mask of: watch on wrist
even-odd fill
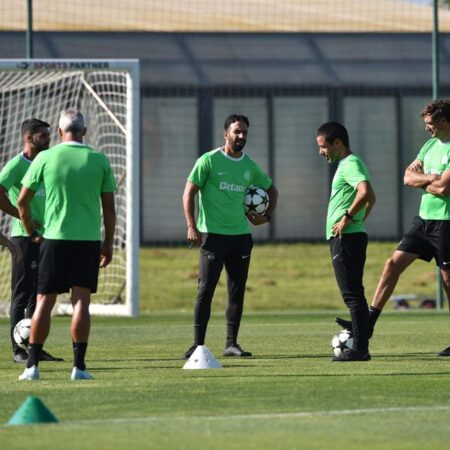
[[[348,209],[344,214],[344,216],[351,220],[352,220],[354,216],[348,213]]]

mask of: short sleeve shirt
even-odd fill
[[[72,142],[66,142],[53,147],[47,151],[39,153],[32,163],[21,184],[32,190],[36,190],[43,183],[47,195],[44,219],[45,228],[44,237],[48,239],[99,241],[101,237],[101,215],[100,208],[101,194],[115,191],[116,185],[111,166],[106,155],[80,143]]]
[[[22,185],[22,179],[29,168],[32,161],[27,158],[21,153],[13,158],[5,165],[0,173],[0,185],[4,187],[8,194],[9,200],[17,208],[17,201]],[[38,231],[43,234],[44,230],[43,225],[44,221],[45,201],[45,190],[42,184],[38,186],[35,196],[30,204],[32,219],[42,225]],[[12,220],[11,237],[27,237],[28,235],[20,219],[14,218]]]
[[[423,164],[423,169],[425,174],[433,174],[442,175],[446,170],[450,170],[450,142],[441,142],[439,139],[435,138],[426,142],[420,151],[417,157]],[[450,220],[450,196],[439,196],[423,191],[419,212],[419,216],[425,220]]]
[[[370,177],[366,166],[360,157],[354,154],[351,154],[340,161],[332,181],[332,186],[327,215],[326,234],[327,239],[333,238],[332,226],[341,220],[346,211],[350,208],[356,196],[358,184],[364,181],[370,181]],[[363,207],[353,218],[351,222],[344,228],[344,234],[359,232],[365,232],[363,221],[365,216],[366,207]]]
[[[197,226],[200,232],[204,232],[228,235],[250,234],[250,229],[244,208],[244,197],[247,187],[251,185],[258,186],[266,190],[272,185],[272,181],[256,163],[247,154],[242,154],[240,158],[235,159],[227,155],[221,148],[203,154],[197,161],[187,180],[199,187],[199,214],[197,222]]]

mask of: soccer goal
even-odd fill
[[[52,140],[51,145],[58,143],[57,124],[61,111],[69,107],[77,107],[83,112],[87,125],[86,144],[107,155],[111,163],[117,182],[116,202],[117,224],[114,242],[114,259],[107,268],[100,271],[98,291],[93,297],[91,308],[92,314],[137,316],[139,311],[138,294],[139,208],[140,204],[139,189],[139,62],[135,60],[0,60],[0,167],[22,150],[22,140],[20,134],[21,123],[27,118],[36,117],[51,124]],[[3,305],[2,312],[8,314],[10,297],[10,254],[3,248],[0,252],[0,301]],[[57,313],[71,313],[70,297],[61,294],[58,298]],[[11,219],[8,215],[0,212],[0,231],[9,237]]]

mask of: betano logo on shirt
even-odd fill
[[[45,197],[46,195],[45,188],[41,187],[42,188],[39,188],[35,195],[38,197]]]
[[[425,174],[442,175],[443,171],[439,169],[425,169],[424,171],[424,175]]]
[[[245,186],[233,184],[234,183],[228,183],[224,181],[222,182],[220,182],[219,187],[220,190],[224,190],[232,192],[245,192]]]

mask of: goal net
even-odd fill
[[[52,145],[58,143],[57,126],[60,112],[69,107],[78,107],[86,118],[87,132],[84,143],[108,155],[117,182],[116,203],[117,223],[114,242],[114,256],[110,266],[100,271],[98,291],[92,298],[91,312],[95,314],[137,316],[138,309],[139,195],[139,64],[137,60],[0,60],[0,169],[13,157],[22,151],[21,124],[27,118],[36,117],[51,124]],[[11,267],[9,251],[0,248],[0,294],[1,312],[8,313],[10,297],[10,273]],[[61,294],[58,298],[57,313],[71,313],[70,296]],[[0,211],[0,233],[10,236],[11,217]]]

